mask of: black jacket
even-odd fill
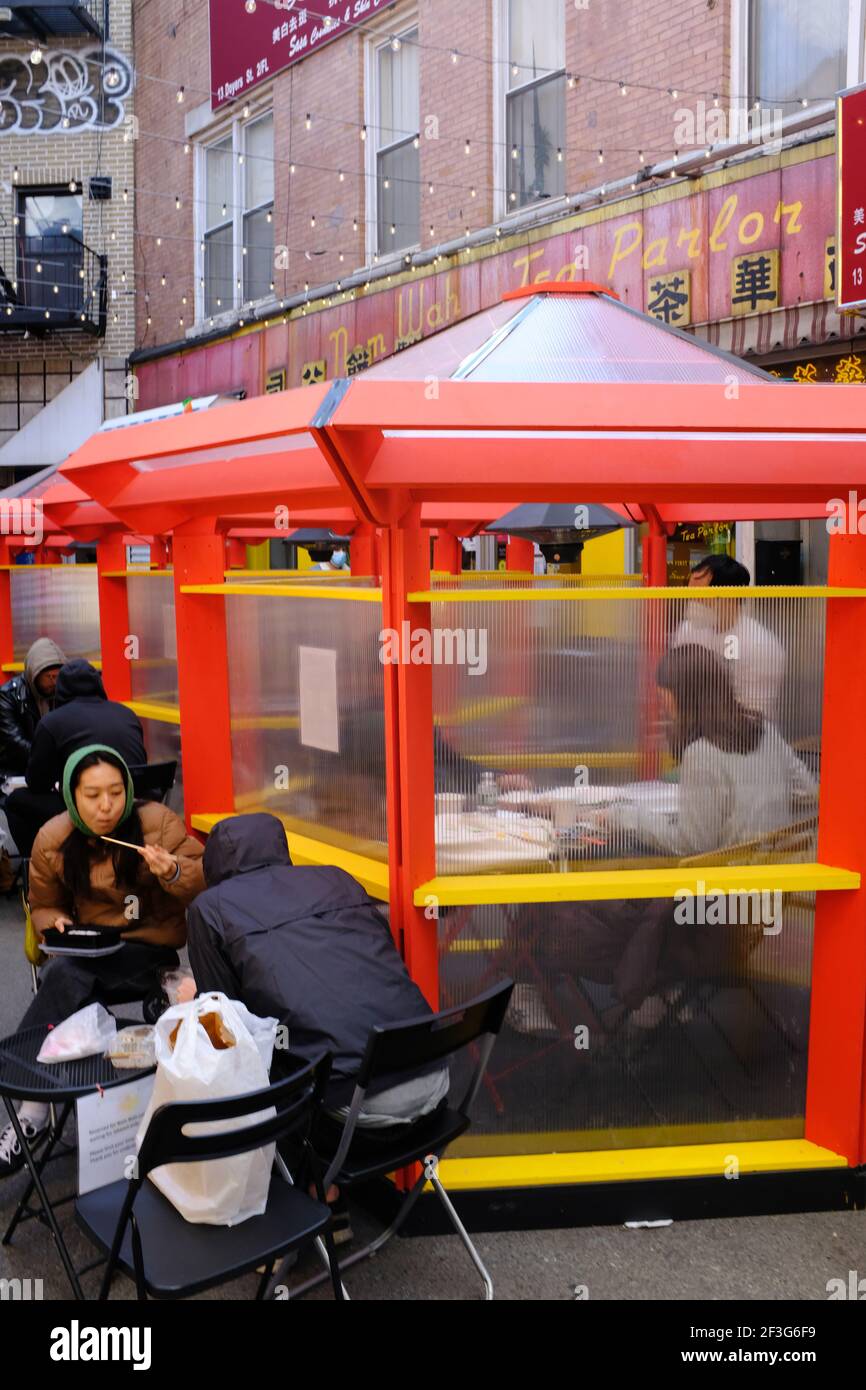
[[[292,867],[284,827],[273,815],[258,813],[229,818],[217,824],[208,839],[203,864],[207,888],[187,910],[188,944],[193,974],[200,991],[219,990],[242,1001],[256,1015],[277,1017],[288,1029],[288,1049],[307,1061],[327,1048],[333,1055],[332,1080],[327,1099],[330,1106],[348,1102],[372,1026],[429,1016],[431,1011],[419,988],[412,982],[394,944],[388,924],[372,899],[350,875],[335,867]],[[370,1088],[372,1094],[388,1088],[397,1078],[381,1077]],[[442,1067],[440,1062],[418,1074]]]
[[[0,770],[8,774],[20,775],[25,772],[36,727],[40,719],[39,709],[25,676],[22,672],[0,686]]]
[[[122,704],[108,700],[99,673],[84,659],[76,659],[63,666],[57,680],[54,709],[42,718],[36,730],[26,771],[27,786],[33,792],[49,792],[61,781],[66,760],[71,753],[89,744],[103,744],[117,751],[128,765],[144,765],[147,760],[140,720]]]

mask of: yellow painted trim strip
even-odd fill
[[[160,578],[173,578],[173,569],[139,568],[132,568],[125,570],[103,571],[102,578],[123,578],[127,579],[133,577]]]
[[[557,589],[550,592],[527,589],[466,589],[415,591],[407,595],[407,601],[413,604],[491,602],[538,602],[563,601],[574,602],[622,600],[627,601],[694,599],[697,591],[680,587],[614,588],[574,588]],[[866,588],[815,586],[764,586],[746,589],[726,586],[701,589],[698,598],[711,600],[737,598],[813,598],[818,599],[847,598],[866,599]]]
[[[503,754],[464,754],[466,761],[492,768],[500,768],[512,771],[518,768],[574,768],[578,766],[601,768],[628,768],[638,765],[645,755],[635,752],[591,753],[562,753]],[[661,760],[662,769],[673,768],[673,758],[666,753]],[[440,727],[455,727],[455,721],[449,720]]]
[[[451,1191],[516,1188],[702,1177],[723,1177],[731,1172],[735,1158],[739,1174],[841,1169],[849,1167],[846,1158],[804,1139],[746,1142],[731,1141],[715,1144],[565,1153],[518,1155],[497,1158],[445,1159],[438,1168],[444,1186]]]
[[[322,865],[338,867],[349,873],[374,897],[382,901],[389,901],[389,874],[388,865],[320,841],[296,834],[287,829],[287,838],[293,863],[300,865]],[[218,822],[236,813],[226,813],[192,815],[191,822],[193,828],[208,834]]]
[[[316,587],[299,585],[295,587],[279,584],[227,584],[221,585],[197,585],[181,587],[181,594],[250,597],[282,597],[375,603],[382,604],[382,591],[378,589],[330,589],[326,586]]]
[[[507,904],[669,898],[687,891],[702,895],[759,891],[804,892],[854,890],[860,888],[861,876],[857,872],[820,864],[785,864],[756,866],[708,866],[671,867],[659,869],[501,875],[464,875],[438,876],[414,889],[414,904],[422,908],[432,896],[442,906]]]
[[[300,721],[299,716],[254,716],[231,718],[230,724],[231,730],[245,730],[267,729],[276,730],[295,729],[300,727]]]
[[[273,577],[286,579],[301,578],[307,581],[315,581],[326,582],[351,580],[352,576],[351,572],[341,571],[287,570],[264,569],[260,570],[244,570],[237,569],[224,571],[225,580],[236,580],[242,575],[253,575],[258,579]]]
[[[141,719],[147,719],[167,724],[180,725],[181,721],[179,707],[163,702],[131,700],[122,703]]]

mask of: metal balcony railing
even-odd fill
[[[96,336],[105,334],[107,298],[107,257],[91,250],[72,234],[58,234],[36,237],[0,233],[0,331],[19,331],[24,328],[43,334],[59,329],[77,329]]]
[[[53,38],[91,35],[102,38],[105,12],[105,0],[69,0],[65,3],[35,3],[31,0],[6,0],[1,9],[11,10],[11,18],[0,21],[0,38],[33,38],[44,42]]]

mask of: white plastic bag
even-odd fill
[[[77,1059],[94,1054],[104,1054],[112,1045],[117,1034],[116,1020],[100,1003],[94,1003],[83,1008],[49,1031],[37,1057],[38,1062],[51,1064]]]
[[[241,1002],[216,992],[170,1008],[157,1020],[155,1045],[157,1069],[152,1096],[136,1136],[139,1149],[152,1114],[159,1106],[176,1101],[208,1100],[244,1094],[267,1087],[278,1020],[257,1018]],[[267,1148],[225,1159],[167,1165],[153,1171],[149,1177],[184,1218],[191,1223],[233,1226],[265,1211],[275,1147],[272,1143]],[[191,1134],[223,1132],[266,1118],[272,1110],[234,1120],[189,1126]]]

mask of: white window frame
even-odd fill
[[[393,38],[402,38],[413,30],[420,28],[417,8],[413,7],[401,13],[397,25],[392,15],[390,25],[385,15],[382,24],[372,33],[368,32],[364,55],[365,112],[364,119],[367,130],[364,160],[365,182],[365,264],[370,267],[377,256],[379,261],[398,260],[422,248],[423,239],[412,246],[381,252],[378,246],[378,156],[379,102],[380,98],[378,52]],[[421,109],[421,68],[419,51],[419,137],[423,129],[424,119]],[[419,229],[424,226],[423,205],[421,186],[419,181]]]
[[[244,166],[238,157],[246,152],[246,130],[264,118],[273,116],[273,108],[269,102],[251,108],[249,116],[235,114],[197,134],[194,146],[195,230],[195,318],[197,325],[211,319],[217,320],[224,315],[232,315],[250,303],[261,304],[276,298],[271,291],[262,299],[247,302],[244,297],[244,271],[243,236],[245,215],[257,209],[244,206]],[[202,282],[205,271],[205,257],[204,244],[207,216],[206,151],[230,135],[232,140],[232,162],[231,207],[233,232],[232,283],[232,303],[222,305],[216,314],[208,314],[205,309],[205,288]]]
[[[493,174],[494,194],[493,198],[494,220],[499,221],[511,214],[524,211],[534,207],[549,206],[552,198],[540,198],[519,206],[510,204],[508,194],[508,174],[510,153],[506,147],[507,123],[507,101],[512,92],[520,90],[511,88],[508,81],[510,54],[509,29],[509,0],[494,0],[493,17],[493,42],[494,62],[493,85]],[[562,17],[563,67],[549,74],[549,78],[568,72],[566,18],[564,6]]]
[[[745,112],[748,108],[750,97],[750,0],[732,0],[731,27],[731,56],[730,105],[731,111]],[[864,61],[866,57],[866,0],[849,0],[849,17],[847,51],[846,87],[858,86],[864,79]],[[802,125],[802,117],[792,112],[782,123],[783,132],[789,123]]]

